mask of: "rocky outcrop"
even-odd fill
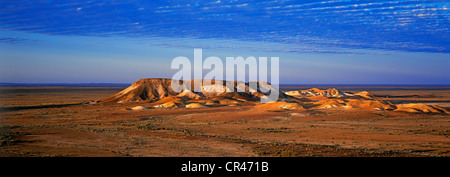
[[[315,96],[330,97],[334,98],[351,97],[357,98],[359,97],[367,99],[371,99],[375,96],[366,91],[359,92],[357,93],[353,93],[340,91],[334,88],[323,90],[316,88],[310,88],[312,89],[303,90],[289,91],[285,92],[286,95],[295,96],[300,96],[311,97]]]
[[[245,101],[259,101],[263,96],[268,95],[268,93],[262,92],[261,89],[251,88],[252,81],[249,83],[245,83],[237,81],[230,82],[229,87],[226,82],[215,86],[216,80],[207,80],[212,84],[201,84],[206,80],[197,79],[193,80],[175,81],[168,79],[150,78],[152,79],[140,79],[127,88],[115,94],[97,101],[99,103],[116,103],[139,102],[154,102],[169,97],[178,97],[186,100],[199,99],[217,99],[222,105],[222,102],[236,102],[236,100]],[[181,92],[175,92],[171,84],[173,82],[178,82],[184,86]],[[269,83],[259,82],[253,82],[258,88],[263,87],[267,89],[273,88]],[[193,91],[195,82],[202,85],[201,90],[197,92]],[[276,89],[279,93],[279,99],[286,99],[289,97]],[[191,84],[191,90],[187,89],[188,84]],[[216,91],[220,89],[223,91]],[[232,101],[226,101],[228,100],[234,100]]]
[[[393,110],[396,111],[410,112],[417,113],[444,113],[448,114],[449,112],[445,109],[435,105],[431,105],[419,104],[411,103],[409,104],[401,104],[397,105],[397,109]]]

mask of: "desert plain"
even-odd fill
[[[297,95],[299,106],[271,104],[263,104],[256,101],[246,102],[239,99],[227,99],[229,103],[223,103],[219,100],[207,101],[200,99],[181,100],[174,97],[168,97],[174,104],[166,108],[158,101],[147,102],[137,101],[118,103],[101,103],[95,102],[124,90],[127,86],[110,85],[106,86],[93,85],[33,86],[7,86],[0,86],[0,156],[5,157],[133,157],[285,157],[423,157],[450,156],[450,91],[450,87],[436,86],[333,86],[340,92],[358,93],[365,90],[372,95],[370,99],[394,105],[405,104],[422,104],[430,106],[434,105],[445,110],[440,112],[418,111],[400,111],[374,108],[370,106],[348,107],[353,102],[340,97],[346,102],[326,102],[338,98],[326,98],[322,96],[307,96]],[[280,86],[283,92],[311,89],[315,86]],[[188,103],[198,103],[198,107],[188,108]],[[331,89],[331,86],[316,86],[322,90]]]

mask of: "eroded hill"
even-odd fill
[[[325,109],[361,109],[381,111],[395,111],[425,113],[440,113],[449,114],[447,110],[438,106],[412,103],[410,104],[395,104],[378,98],[369,92],[365,91],[354,93],[341,91],[334,88],[323,90],[317,88],[313,88],[305,90],[298,90],[282,92],[279,91],[279,98],[277,102],[263,104],[258,101],[268,93],[252,87],[250,83],[246,83],[235,81],[227,85],[226,82],[216,85],[216,80],[207,80],[209,84],[203,84],[204,80],[197,79],[193,80],[177,81],[186,85],[190,84],[192,89],[197,84],[202,84],[201,91],[195,92],[185,87],[179,92],[174,92],[171,85],[172,79],[150,78],[152,79],[142,79],[137,81],[127,88],[115,94],[97,101],[97,103],[107,104],[116,103],[139,103],[148,104],[129,108],[129,110],[141,110],[159,108],[183,108],[192,109],[213,107],[228,106],[253,105],[257,109],[275,109],[286,110],[300,109],[304,110]],[[268,83],[260,82],[255,82],[258,88],[265,87],[266,91],[275,88]],[[221,87],[222,92],[217,92],[217,87]]]

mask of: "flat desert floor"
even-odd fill
[[[126,110],[143,103],[113,104],[109,105],[95,104],[78,104],[92,100],[97,100],[118,92],[125,87],[72,87],[54,86],[36,87],[2,86],[0,90],[0,156],[17,157],[92,156],[96,157],[123,156],[139,157],[150,156],[193,156],[220,157],[224,156],[243,157],[273,156],[292,157],[405,157],[428,156],[450,156],[450,116],[445,114],[431,114],[357,109],[345,110],[336,108],[307,110],[268,110],[258,109],[251,105],[245,106],[221,106],[197,109],[188,109],[184,108],[166,109],[162,108],[134,111]],[[396,103],[422,103],[450,109],[450,89],[410,89],[387,88],[368,90],[379,99]]]

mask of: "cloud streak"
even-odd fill
[[[76,1],[72,0],[58,1],[17,1],[0,2],[0,29],[54,35],[87,36],[107,36],[141,38],[153,38],[158,37],[169,38],[231,40],[275,43],[289,47],[281,49],[269,49],[278,51],[283,50],[287,52],[344,53],[348,52],[352,49],[368,49],[415,52],[450,53],[450,3],[445,1],[405,0],[386,1],[348,0],[316,1],[280,1],[274,0],[264,1],[256,0],[234,1],[204,1],[200,2],[191,0],[155,2],[143,1]],[[187,40],[182,43],[172,45],[180,46],[190,46],[198,45]],[[14,43],[14,39],[6,37],[0,41]],[[268,51],[267,47],[254,50]],[[348,51],[341,51],[344,47]]]

